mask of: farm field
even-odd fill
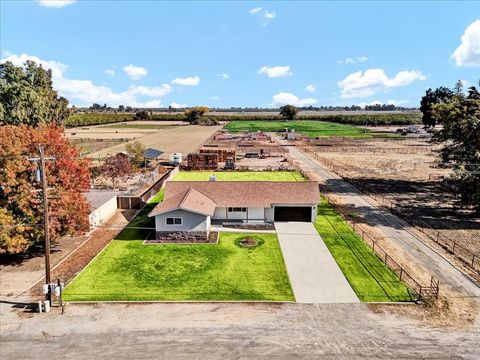
[[[292,121],[231,121],[225,125],[225,129],[231,132],[236,132],[249,131],[253,132],[257,131],[274,132],[282,131],[286,128],[293,129],[297,132],[303,135],[314,138],[317,137],[340,137],[363,138],[386,137],[397,137],[397,134],[380,133],[354,126],[328,122],[304,120],[296,120]]]
[[[318,206],[318,214],[315,226],[337,263],[360,300],[366,302],[370,302],[413,301],[414,297],[409,290],[397,277],[391,270],[386,267],[372,251],[362,240],[345,222],[323,198],[321,202]]]
[[[125,136],[140,133],[145,130],[149,132],[129,141],[137,140],[141,142],[148,148],[154,148],[164,152],[162,158],[167,159],[172,152],[188,153],[193,151],[207,140],[213,133],[222,127],[216,126],[204,126],[193,125],[189,126],[177,126],[163,130],[147,129],[120,129]],[[127,142],[125,142],[90,154],[88,156],[92,158],[104,158],[108,156],[125,150]],[[116,131],[118,129],[108,129]]]
[[[239,233],[220,233],[219,244],[172,245],[168,244],[144,245],[142,239],[115,240],[65,289],[64,296],[65,301],[112,300],[163,300],[167,301],[184,300],[234,300],[295,301],[276,234],[248,234],[259,241],[259,245],[250,249],[237,244],[247,235]]]
[[[221,171],[217,172],[207,171],[182,171],[177,173],[173,179],[175,181],[208,181],[211,175],[215,175],[218,181],[305,181],[306,179],[297,171]]]

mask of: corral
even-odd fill
[[[453,170],[439,167],[439,147],[431,143],[428,139],[414,138],[405,139],[360,140],[344,139],[335,139],[304,142],[299,145],[318,161],[341,176],[385,206],[401,216],[422,233],[448,250],[475,268],[480,268],[479,258],[480,250],[480,219],[472,217],[468,209],[460,208],[446,180]]]

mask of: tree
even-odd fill
[[[185,121],[192,125],[200,124],[203,116],[209,111],[208,107],[201,106],[197,106],[190,109],[185,110],[184,114],[186,118]]]
[[[46,70],[32,61],[27,61],[23,67],[17,67],[10,62],[6,62],[0,65],[0,125],[17,125],[24,124],[34,126],[52,123],[61,124],[69,117],[71,112],[68,108],[68,101],[63,97],[58,96],[52,85],[52,70]]]
[[[280,108],[280,116],[288,120],[293,120],[296,116],[298,112],[298,110],[295,106],[291,105],[285,105]]]
[[[445,144],[441,151],[441,155],[443,162],[452,162],[455,166],[455,173],[451,180],[455,185],[455,191],[463,204],[474,207],[476,211],[480,213],[480,91],[476,88],[471,86],[466,96],[462,92],[451,97],[449,101],[436,104],[432,108],[432,113],[433,117],[440,120],[443,124],[443,128],[435,135],[434,140]]]
[[[136,141],[132,143],[128,143],[126,146],[126,149],[129,154],[129,155],[133,157],[133,163],[138,166],[141,166],[144,160],[144,154],[146,150],[145,144],[144,146],[140,141]]]
[[[115,188],[115,183],[116,179],[123,177],[132,173],[132,165],[127,155],[120,153],[116,154],[116,155],[108,157],[105,162],[101,167],[102,175],[112,180],[112,187]]]
[[[422,97],[420,109],[423,114],[422,121],[425,126],[431,127],[435,127],[439,120],[435,116],[432,111],[434,105],[447,102],[451,99],[454,94],[453,91],[446,87],[440,87],[435,90],[429,89],[426,92],[425,96]]]
[[[140,111],[137,111],[135,115],[135,119],[138,120],[147,120],[151,119],[151,117],[150,113],[144,110]]]
[[[53,189],[50,194],[49,205],[50,234],[52,241],[62,236],[69,235],[78,235],[89,229],[89,217],[90,207],[82,193],[89,190],[90,184],[90,174],[88,168],[89,160],[80,160],[78,150],[68,142],[64,135],[63,129],[53,124],[47,125],[41,125],[35,128],[24,125],[15,126],[9,125],[0,127],[0,253],[17,253],[25,251],[31,246],[43,242],[43,228],[37,225],[42,224],[43,214],[41,195],[36,191],[39,187],[31,177],[37,166],[34,162],[28,160],[27,156],[38,156],[37,143],[45,144],[45,156],[55,156],[56,161],[46,161],[46,175],[49,188]]]

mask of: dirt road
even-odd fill
[[[318,175],[335,195],[343,200],[342,202],[353,206],[354,210],[370,224],[375,224],[375,228],[385,236],[395,242],[410,258],[415,263],[420,265],[432,275],[439,279],[441,284],[446,284],[455,290],[467,297],[473,297],[480,298],[480,288],[462,273],[454,267],[439,254],[423,243],[411,233],[406,230],[410,227],[405,221],[385,210],[369,203],[361,193],[360,191],[342,179],[337,175],[330,172],[324,167],[313,160],[297,148],[292,146],[288,146],[290,156],[298,161],[303,169]],[[286,144],[286,142],[277,138],[280,143]]]
[[[23,314],[19,311],[13,312],[7,304],[0,304],[1,318],[1,329],[0,348],[2,360],[19,359],[37,359],[42,356],[50,360],[63,359],[265,359],[447,359],[478,359],[480,355],[480,330],[478,324],[465,330],[439,329],[421,326],[415,320],[406,320],[387,313],[377,313],[364,304],[326,304],[318,305],[296,304],[135,304],[69,305],[64,316],[58,313],[40,314]]]

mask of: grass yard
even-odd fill
[[[295,301],[276,234],[254,234],[259,243],[256,248],[246,248],[236,244],[246,235],[237,233],[221,233],[218,244],[173,245],[167,244],[143,245],[143,240],[114,240],[65,290],[63,298],[67,301],[121,301],[134,300],[141,301],[158,300],[169,301],[250,300],[273,301]]]
[[[391,270],[386,267],[383,263],[362,240],[345,222],[332,208],[324,198],[318,206],[318,214],[315,226],[339,266],[355,292],[361,301],[370,302],[411,301],[415,299],[409,289],[405,286]]]
[[[222,171],[218,172],[204,171],[182,171],[173,177],[173,181],[208,181],[210,176],[211,175],[215,175],[218,181],[305,181],[306,179],[297,171]]]
[[[296,120],[292,121],[231,121],[224,127],[231,132],[254,131],[277,132],[282,131],[286,128],[295,129],[295,131],[302,134],[313,138],[318,137],[342,137],[363,138],[386,137],[398,137],[398,134],[377,133],[354,126],[328,122],[304,120]]]

